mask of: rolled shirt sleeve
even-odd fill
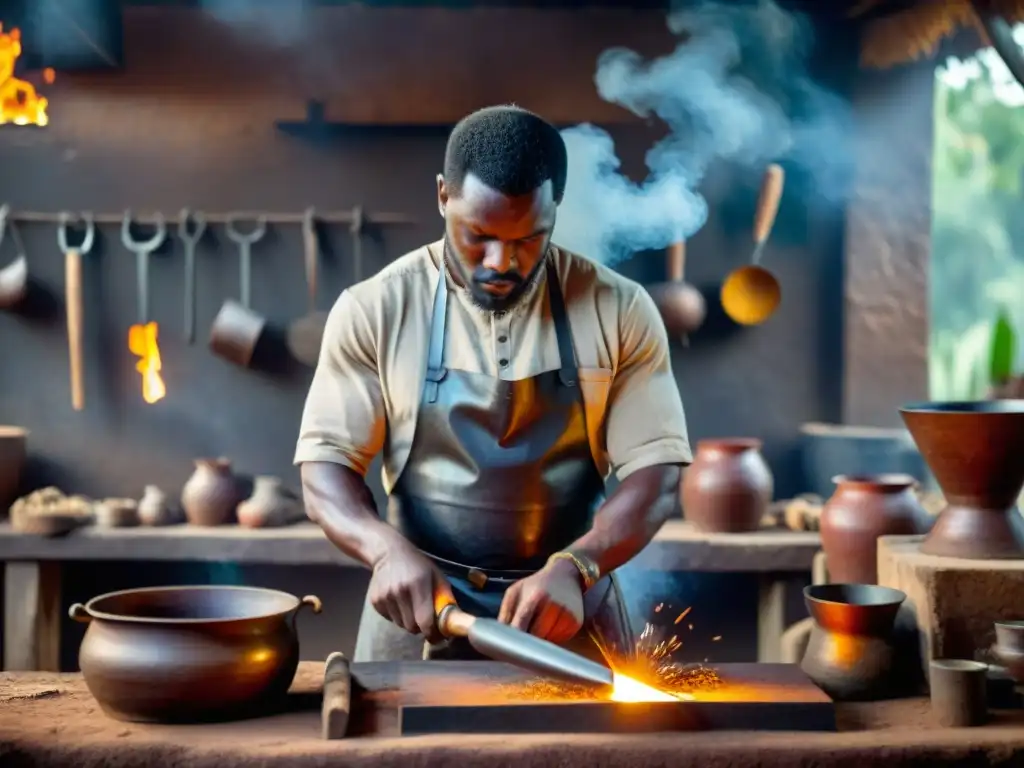
[[[368,314],[351,291],[344,291],[328,315],[319,359],[305,403],[294,461],[297,465],[307,462],[329,462],[341,464],[365,476],[369,466],[384,444],[386,428],[386,415],[377,360],[377,340]]]
[[[606,418],[606,444],[610,466],[620,482],[637,470],[660,464],[691,464],[692,458],[682,400],[672,369],[666,330],[653,298],[638,284],[632,293],[624,295],[624,304],[619,323],[620,353],[611,388]]]

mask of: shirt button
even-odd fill
[[[503,358],[498,361],[500,362],[499,363],[500,367],[504,368],[508,366],[509,362],[507,359]]]
[[[508,338],[506,335],[500,335],[497,339],[499,343],[503,343],[507,342]]]

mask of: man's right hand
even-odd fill
[[[447,580],[429,559],[405,541],[393,543],[374,565],[369,586],[369,599],[374,608],[384,617],[412,634],[422,634],[429,643],[438,643],[444,639],[437,627],[437,608],[455,601],[450,585]]]

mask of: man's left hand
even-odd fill
[[[581,575],[574,565],[566,560],[555,560],[550,562],[540,571],[513,584],[506,592],[498,616],[498,620],[543,639],[556,643],[564,643],[573,638],[582,627],[584,619],[583,585]]]

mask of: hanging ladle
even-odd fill
[[[22,302],[27,294],[29,281],[28,276],[27,260],[23,244],[14,221],[10,219],[10,207],[6,204],[0,207],[0,246],[2,246],[5,234],[9,231],[15,247],[16,257],[12,262],[0,270],[0,309],[12,309]]]
[[[780,165],[772,164],[766,169],[762,182],[754,220],[754,248],[750,264],[730,273],[721,288],[721,303],[727,315],[738,324],[750,326],[763,323],[776,311],[781,301],[781,290],[777,278],[768,270],[759,265],[763,250],[774,225],[784,185],[784,172]]]
[[[679,241],[671,244],[667,250],[667,265],[668,281],[654,286],[650,290],[670,336],[680,338],[686,343],[689,335],[700,327],[706,317],[706,304],[702,293],[692,285],[685,282],[685,241]]]

